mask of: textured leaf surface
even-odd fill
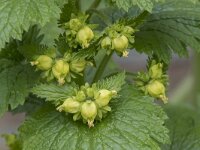
[[[110,77],[103,80],[98,81],[97,83],[97,87],[100,89],[104,89],[113,90],[120,91],[123,84],[124,86],[125,82],[125,72],[121,72],[123,73],[120,73],[116,75]]]
[[[67,84],[66,84],[63,86],[59,86],[55,84],[51,83],[53,84],[43,84],[36,86],[32,89],[32,93],[36,95],[41,98],[46,98],[47,101],[57,101],[65,99],[74,94],[74,90],[72,86]]]
[[[179,107],[172,106],[166,109],[169,117],[169,120],[167,120],[166,124],[169,129],[170,129],[171,145],[167,145],[163,146],[163,150],[198,150],[200,147],[200,114],[196,111],[190,108],[177,106]]]
[[[150,54],[153,52],[159,56],[163,60],[167,62],[170,60],[172,52],[179,54],[179,56],[183,56],[187,55],[187,45],[198,51],[200,50],[200,27],[199,29],[200,23],[200,3],[194,4],[188,1],[183,0],[169,1],[164,4],[156,6],[155,10],[154,10],[152,15],[150,15],[148,19],[140,29],[140,31],[136,33],[135,41],[135,47],[138,51],[143,52]]]
[[[89,129],[86,125],[81,122],[76,122],[72,121],[72,116],[63,114],[55,111],[55,108],[48,106],[43,108],[32,116],[28,118],[25,122],[20,128],[20,136],[24,142],[23,145],[23,150],[61,150],[65,149],[76,150],[107,150],[111,149],[116,150],[159,150],[159,143],[167,143],[169,139],[168,136],[168,131],[163,125],[164,121],[167,117],[163,111],[161,107],[153,103],[153,100],[147,97],[142,97],[137,90],[130,86],[127,86],[121,93],[121,98],[113,100],[111,105],[112,109],[111,113],[99,123],[100,122],[95,123],[95,127]]]
[[[139,6],[140,9],[142,10],[146,10],[150,12],[152,11],[153,7],[155,2],[162,2],[165,0],[113,0],[115,1],[117,6],[120,8],[124,9],[124,10],[128,11],[129,9],[130,8],[136,5]]]
[[[28,96],[30,88],[32,87],[36,80],[38,76],[34,72],[34,71],[31,67],[23,65],[18,65],[16,66],[7,68],[0,72],[0,116],[9,109],[7,108],[9,107],[12,109],[16,108],[18,105],[22,105],[24,102],[26,97]]]
[[[39,24],[43,26],[44,25],[51,19],[49,18],[58,18],[59,16],[60,10],[58,6],[54,3],[54,0],[5,0],[1,0],[0,5],[0,34],[0,48],[4,47],[5,42],[9,41],[10,37],[17,39],[21,39],[22,34],[24,30],[28,30],[29,26],[33,24]]]

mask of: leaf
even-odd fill
[[[136,5],[139,6],[140,9],[142,10],[146,10],[150,12],[152,11],[153,7],[155,2],[162,2],[165,0],[114,0],[114,2],[116,2],[117,7],[120,8],[125,9],[123,10],[127,11],[132,7]]]
[[[137,90],[131,86],[127,86],[120,94],[122,95],[121,97],[112,101],[111,105],[112,111],[100,122],[96,122],[94,128],[89,128],[81,122],[76,122],[72,120],[72,116],[57,112],[54,107],[48,106],[43,108],[36,113],[31,117],[29,117],[19,129],[20,137],[23,142],[23,150],[61,150],[65,149],[76,150],[106,150],[110,149],[125,150],[142,150],[146,149],[159,150],[159,143],[169,143],[168,131],[163,125],[164,121],[167,117],[161,107],[153,103],[153,99],[146,97],[141,96]]]
[[[1,84],[0,91],[0,116],[10,108],[11,110],[14,109],[20,105],[23,105],[24,102],[26,97],[28,96],[30,88],[32,88],[33,84],[36,83],[38,75],[38,74],[34,72],[33,68],[27,65],[16,65],[14,66],[10,66],[10,67],[5,69],[1,72],[0,73],[0,86]]]
[[[122,86],[125,84],[125,79],[126,75],[125,77],[125,72],[121,72],[123,73],[120,73],[116,75],[110,77],[103,80],[98,81],[97,84],[97,88],[102,89],[113,90],[120,91]]]
[[[199,37],[200,33],[200,3],[196,4],[196,5],[188,1],[182,0],[178,1],[171,1],[171,0],[161,5],[157,5],[155,9],[144,24],[139,28],[139,32],[136,32],[135,43],[134,47],[140,52],[144,52],[150,55],[154,53],[161,59],[165,61],[165,62],[169,62],[173,52],[181,56],[188,56],[187,47],[188,46],[192,47],[195,50],[199,51],[200,47]]]
[[[179,106],[170,106],[166,108],[167,112],[169,116],[169,120],[167,120],[166,124],[169,129],[170,129],[171,145],[165,145],[163,146],[163,150],[196,150],[200,148],[200,116],[199,112],[196,111],[191,108],[184,106]]]
[[[53,84],[43,84],[35,86],[31,91],[33,91],[31,92],[41,98],[46,98],[46,101],[51,101],[55,102],[61,100],[63,100],[73,95],[74,95],[74,87],[68,84],[66,84],[63,86],[59,86],[55,84],[51,83]]]
[[[68,22],[70,19],[72,14],[77,15],[77,14],[79,11],[79,1],[77,0],[68,0],[68,1],[64,6],[62,9],[62,13],[60,14],[60,18],[59,22],[60,24]]]
[[[4,47],[5,43],[5,42],[9,42],[9,40],[11,37],[15,39],[21,39],[23,31],[27,31],[30,25],[35,24],[39,24],[43,26],[48,22],[49,22],[51,18],[58,18],[59,16],[60,11],[59,7],[55,4],[54,0],[44,0],[46,1],[36,0],[33,1],[29,0],[12,0],[6,1],[8,0],[2,0],[0,4],[0,21],[1,19],[0,26],[0,49]]]

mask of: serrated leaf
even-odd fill
[[[38,74],[34,72],[33,68],[27,65],[17,65],[13,66],[8,67],[10,68],[5,68],[0,74],[0,86],[1,84],[0,91],[0,116],[10,108],[11,110],[16,108],[18,106],[23,104],[30,91],[29,92],[30,89],[37,80]]]
[[[148,149],[159,150],[159,143],[166,143],[169,141],[168,134],[168,130],[163,126],[164,122],[167,117],[160,106],[154,104],[152,99],[145,97],[141,96],[137,90],[131,86],[127,86],[120,94],[122,95],[121,97],[112,101],[111,105],[112,111],[100,122],[96,122],[94,128],[89,128],[81,122],[74,122],[71,115],[67,115],[57,112],[54,107],[48,106],[43,108],[32,116],[28,118],[20,128],[20,137],[23,142],[23,150],[61,150],[65,149],[76,150],[106,150],[110,149],[125,150],[141,150]]]
[[[165,0],[114,0],[115,3],[116,1],[116,5],[120,8],[125,9],[123,10],[127,11],[132,7],[136,5],[142,10],[146,10],[150,12],[152,11],[153,7],[155,2],[162,2]]]
[[[68,0],[68,1],[64,6],[62,9],[62,13],[60,14],[60,18],[59,22],[60,24],[68,22],[70,19],[72,14],[77,15],[79,11],[79,1],[77,0]]]
[[[59,16],[60,11],[59,7],[55,4],[54,0],[36,0],[32,1],[28,0],[12,0],[6,1],[8,0],[2,0],[0,4],[0,21],[1,19],[0,26],[0,49],[5,46],[5,42],[9,42],[9,40],[11,37],[15,39],[21,39],[23,31],[25,30],[27,31],[30,25],[35,24],[39,24],[43,26],[52,18],[58,18]]]
[[[126,76],[125,77],[125,72],[121,72],[123,73],[120,73],[116,75],[110,77],[103,80],[98,81],[97,84],[96,83],[98,89],[102,89],[113,90],[120,91],[122,86],[125,84],[125,80]]]
[[[200,3],[194,4],[188,1],[183,0],[171,1],[171,0],[161,5],[157,5],[155,9],[144,24],[140,27],[139,32],[136,32],[135,43],[134,47],[140,52],[145,52],[149,54],[155,53],[158,57],[168,63],[172,55],[172,52],[176,53],[180,56],[187,56],[187,46],[191,47],[195,50],[199,51],[200,47],[199,37],[200,33],[200,27],[199,29],[200,21]]]
[[[74,95],[74,87],[68,84],[63,85],[65,86],[61,86],[51,83],[53,84],[43,84],[35,86],[31,91],[33,91],[31,92],[41,98],[45,98],[47,102],[48,101],[57,102],[57,101],[66,99],[67,98],[73,95]]]
[[[171,140],[172,140],[170,145],[164,145],[162,149],[165,150],[196,150],[200,148],[200,116],[199,112],[198,112],[191,108],[184,106],[179,106],[181,105],[177,106],[170,106],[166,108],[169,118],[170,119],[166,121],[166,124],[170,131],[170,136]]]

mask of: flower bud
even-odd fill
[[[80,20],[78,19],[71,19],[69,22],[69,28],[76,31],[80,28],[81,24]]]
[[[146,88],[148,93],[149,93],[149,95],[153,97],[162,99],[164,103],[167,103],[167,99],[165,95],[165,87],[161,82],[154,80],[155,81],[150,82],[147,86]]]
[[[129,44],[128,40],[126,36],[122,35],[122,36],[116,38],[112,40],[112,45],[115,50],[119,52],[123,52],[124,51],[128,48],[128,44]]]
[[[162,72],[163,65],[160,63],[153,65],[149,68],[149,74],[152,79],[157,79],[162,77],[163,71]]]
[[[85,59],[76,59],[74,60],[70,63],[70,67],[71,71],[76,72],[74,73],[79,73],[83,71],[85,68],[87,63]]]
[[[72,98],[67,98],[69,99],[66,99],[62,105],[57,108],[57,110],[61,112],[62,111],[64,111],[70,113],[77,113],[80,109],[80,102],[79,102]]]
[[[59,84],[64,84],[65,80],[64,80],[67,75],[69,72],[69,64],[64,61],[65,60],[60,59],[59,61],[58,59],[52,69],[52,74],[53,72],[54,77],[58,79]]]
[[[112,43],[111,39],[109,37],[105,37],[101,42],[101,47],[104,49],[109,49],[111,47]]]
[[[87,120],[88,124],[89,127],[95,126],[94,125],[93,123],[95,118],[97,114],[97,108],[94,102],[93,102],[89,100],[88,100],[82,104],[81,109],[81,114],[84,119]]]
[[[43,70],[44,71],[49,70],[52,66],[53,61],[52,58],[46,55],[41,55],[35,60],[37,61],[31,62],[32,65],[36,65],[39,70]]]
[[[123,29],[124,32],[129,34],[133,34],[134,33],[134,29],[133,28],[129,26],[125,26]]]
[[[76,34],[76,39],[79,44],[81,44],[82,48],[87,48],[89,45],[89,43],[94,37],[93,31],[87,26],[84,27],[78,31],[77,36]]]
[[[84,101],[86,98],[86,96],[84,92],[82,91],[78,91],[76,96],[76,100],[79,101]]]
[[[88,97],[94,97],[94,89],[92,88],[87,88],[86,91]]]
[[[108,105],[108,104],[112,98],[113,94],[115,93],[116,95],[116,91],[111,91],[104,89],[103,89],[99,91],[99,95],[97,97],[95,101],[97,103],[99,107],[103,107],[107,105]]]

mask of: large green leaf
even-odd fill
[[[170,134],[171,140],[172,140],[170,145],[165,145],[163,146],[163,150],[196,150],[200,149],[200,116],[199,112],[196,111],[191,108],[181,106],[171,106],[166,109],[169,117],[170,118],[166,123],[167,126],[170,130]]]
[[[34,72],[33,68],[27,65],[15,65],[15,66],[7,68],[5,68],[0,74],[0,116],[10,108],[10,109],[14,109],[18,106],[23,104],[25,100],[26,97],[28,96],[30,88],[31,88],[37,79],[38,75],[35,73]]]
[[[190,2],[186,0],[170,0],[162,5],[157,5],[153,12],[149,17],[145,23],[140,27],[140,31],[136,33],[135,40],[135,47],[138,51],[143,52],[150,54],[154,53],[158,55],[161,59],[167,62],[169,61],[173,52],[179,54],[179,56],[183,56],[187,55],[187,45],[198,51],[200,50],[200,22],[200,4],[199,2],[195,4]]]
[[[71,115],[67,115],[63,113],[60,113],[55,110],[55,107],[47,106],[43,108],[37,112],[31,117],[29,117],[19,129],[20,137],[23,142],[23,150],[61,150],[65,149],[76,150],[107,150],[111,149],[124,150],[159,150],[159,143],[169,143],[168,131],[163,124],[164,124],[164,121],[167,117],[161,107],[153,103],[153,100],[150,98],[141,96],[137,90],[131,86],[127,86],[121,93],[121,97],[113,100],[111,105],[112,111],[100,122],[96,122],[94,128],[89,128],[81,122],[74,122]]]
[[[59,18],[60,9],[54,1],[55,0],[5,0],[1,0],[0,5],[0,21],[0,49],[5,46],[4,45],[6,41],[7,43],[11,37],[17,39],[21,39],[22,34],[24,30],[28,30],[29,26],[33,24],[39,24],[43,26],[44,25],[52,18]]]

